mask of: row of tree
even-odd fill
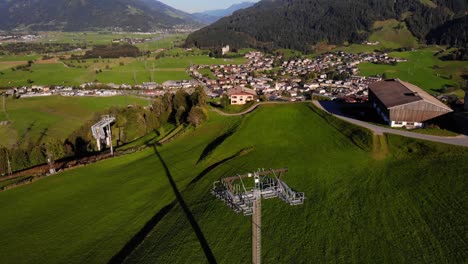
[[[154,99],[151,105],[146,107],[138,106],[134,106],[123,108],[112,108],[104,112],[98,113],[70,135],[64,140],[50,138],[45,142],[39,145],[30,143],[16,146],[11,148],[0,148],[0,175],[8,173],[8,160],[13,171],[18,171],[38,165],[46,163],[48,158],[56,160],[64,158],[80,158],[91,154],[97,151],[97,147],[90,128],[94,124],[101,119],[102,115],[112,115],[116,117],[116,121],[112,126],[113,137],[117,146],[131,142],[153,131],[157,131],[163,126],[168,123],[172,123],[176,125],[181,125],[185,124],[189,125],[198,126],[207,119],[207,112],[206,108],[207,100],[207,96],[202,87],[197,87],[193,93],[189,94],[183,90],[179,90],[174,94],[167,93],[163,97]]]
[[[109,58],[132,57],[137,57],[142,55],[142,52],[136,46],[129,44],[114,44],[108,45],[100,45],[94,46],[92,50],[88,50],[81,58],[85,59],[94,58]],[[79,55],[78,57],[73,57],[72,59],[76,58],[80,59]]]
[[[70,51],[80,48],[82,49],[86,49],[86,45],[75,44],[65,43],[47,43],[25,42],[17,42],[13,43],[8,43],[0,46],[0,53],[19,54],[29,53],[42,54]]]

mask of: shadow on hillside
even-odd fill
[[[225,133],[215,139],[210,143],[207,146],[203,151],[198,160],[197,163],[198,164],[208,157],[213,151],[230,137],[236,132],[239,126],[239,124],[237,124],[232,127]]]
[[[157,144],[146,144],[150,147],[152,147],[156,155],[163,167],[167,177],[176,197],[174,201],[165,207],[149,220],[141,230],[133,236],[131,240],[127,242],[125,246],[108,262],[111,263],[122,263],[144,240],[163,217],[178,203],[181,207],[184,213],[191,225],[197,237],[205,255],[208,263],[217,263],[213,253],[200,227],[185,201],[178,188],[167,165],[157,149]]]

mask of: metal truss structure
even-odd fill
[[[281,179],[282,175],[288,171],[287,167],[282,169],[272,169],[268,170],[262,169],[256,172],[224,178],[213,185],[212,194],[225,203],[237,213],[242,213],[246,216],[252,215],[252,256],[254,264],[261,264],[261,198],[267,199],[278,198],[292,206],[303,204],[305,199],[305,193],[297,192],[292,189]],[[253,186],[248,185],[252,180],[248,178],[253,178]]]
[[[97,146],[98,146],[98,150],[101,151],[102,147],[102,145],[110,146],[112,156],[113,154],[112,136],[111,129],[111,125],[116,119],[115,117],[107,115],[106,115],[102,117],[102,119],[91,127],[92,132],[93,136],[96,140]]]

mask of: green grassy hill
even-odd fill
[[[361,74],[367,76],[386,74],[387,78],[399,78],[405,81],[413,83],[431,93],[446,86],[464,87],[464,81],[462,76],[468,74],[468,62],[464,61],[441,61],[435,54],[436,50],[430,48],[422,50],[403,52],[395,52],[389,53],[389,56],[408,59],[408,62],[399,62],[396,66],[388,65],[377,65],[370,63],[361,63],[359,67]]]
[[[0,262],[33,263],[39,262],[56,263],[105,263],[113,256],[151,219],[153,230],[126,261],[130,263],[206,263],[206,258],[187,216],[193,216],[211,252],[219,263],[250,263],[250,218],[235,214],[220,201],[210,194],[212,183],[220,178],[263,168],[290,167],[285,179],[292,188],[305,192],[308,199],[303,206],[291,207],[277,200],[268,200],[263,203],[263,258],[265,263],[347,262],[364,263],[446,263],[463,262],[468,257],[467,246],[463,233],[466,217],[464,210],[467,205],[466,182],[463,176],[468,167],[466,149],[411,140],[393,136],[379,139],[379,146],[373,147],[370,133],[343,123],[312,108],[307,104],[263,106],[247,117],[222,117],[212,113],[208,123],[164,146],[102,162],[45,179],[33,184],[0,193],[0,244]],[[188,208],[188,214],[178,204],[166,214],[157,213],[176,198],[170,183],[172,179]]]
[[[95,113],[102,111],[114,106],[121,107],[125,107],[131,104],[148,105],[148,101],[140,98],[123,96],[111,97],[70,97],[52,96],[50,97],[44,97],[13,99],[6,99],[6,107],[8,115],[11,124],[0,126],[0,146],[11,146],[17,142],[27,144],[31,142],[39,144],[41,140],[47,140],[48,137],[59,139],[64,139],[74,131],[80,127],[84,122],[92,118]],[[3,111],[0,115],[0,121],[7,119]],[[45,136],[41,136],[44,132]]]
[[[394,19],[388,20],[375,22],[373,28],[373,33],[369,36],[369,41],[373,42],[377,41],[381,43],[376,47],[381,49],[390,48],[398,48],[402,47],[411,48],[416,48],[418,45],[418,41],[408,29],[404,22],[400,22]]]

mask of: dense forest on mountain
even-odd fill
[[[426,38],[429,44],[434,44],[447,45],[462,46],[468,44],[468,15],[464,15],[466,16],[453,20],[449,21],[438,27],[434,29],[429,32]]]
[[[305,51],[311,51],[314,45],[321,42],[330,44],[359,43],[366,39],[372,31],[373,22],[394,18],[405,22],[412,33],[424,43],[429,33],[454,19],[458,19],[468,11],[468,2],[463,0],[440,0],[434,1],[406,0],[356,0],[352,1],[334,0],[264,0],[250,8],[242,10],[194,33],[189,36],[186,42],[187,46],[195,46],[205,48],[217,48],[228,43],[231,47],[238,48],[252,47],[269,50],[279,48],[287,48]],[[466,34],[468,27],[462,27],[461,31]],[[441,42],[445,40],[437,40]]]
[[[170,28],[177,25],[195,24],[199,24],[188,14],[168,6],[156,0],[37,0],[33,1],[25,0],[0,0],[0,30],[10,30],[14,29],[29,30],[53,30],[80,31],[100,29],[118,29],[126,31],[149,31],[164,28]]]

